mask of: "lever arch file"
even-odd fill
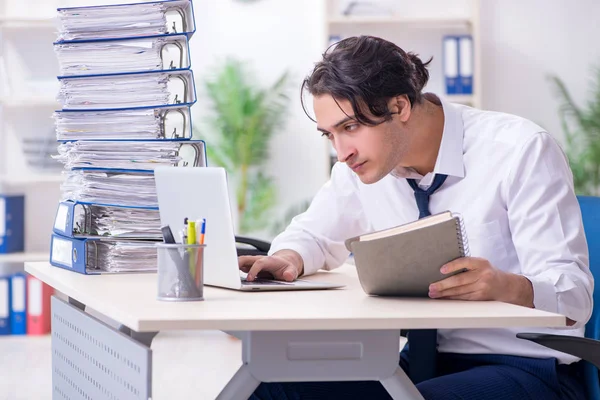
[[[134,109],[99,111],[56,111],[53,115],[55,122],[57,141],[88,140],[146,140],[157,139],[168,140],[191,139],[193,133],[190,106],[168,106],[154,109]]]
[[[26,298],[27,275],[23,273],[12,274],[10,278],[11,292],[11,298],[10,319],[11,333],[14,335],[23,335],[27,333],[26,327],[27,313],[27,296]]]
[[[163,34],[171,34],[184,33],[190,38],[196,30],[194,18],[193,5],[191,0],[167,0],[154,2],[93,6],[87,7],[58,8],[59,34],[58,41],[100,39],[131,37],[142,37]]]
[[[191,65],[188,38],[185,34],[179,35],[164,35],[142,38],[133,38],[102,40],[93,40],[70,42],[59,42],[54,44],[54,48],[59,64],[61,76],[92,75],[101,75],[123,73],[189,69]]]
[[[71,200],[86,203],[91,203],[103,205],[112,205],[117,204],[122,206],[137,207],[158,207],[155,183],[153,173],[141,171],[107,170],[74,170],[66,173],[66,178],[61,187],[63,200]]]
[[[458,42],[458,38],[455,36],[445,36],[443,39],[443,67],[446,91],[447,94],[452,95],[458,94],[461,92],[460,87],[459,75]]]
[[[59,77],[60,89],[58,99],[63,103],[63,110],[76,110],[103,111],[111,109],[142,108],[155,108],[170,105],[193,105],[196,101],[196,96],[193,73],[190,69],[180,71],[170,71],[101,75],[83,75],[68,77]]]
[[[458,37],[459,64],[460,90],[460,94],[473,94],[473,52],[472,37],[467,35]]]
[[[25,201],[24,196],[6,196],[0,195],[0,254],[7,253],[20,252],[24,251],[24,221]]]
[[[430,284],[453,275],[440,273],[440,268],[445,264],[457,258],[469,255],[467,236],[461,217],[448,211],[427,217],[408,224],[347,239],[345,245],[353,253],[360,283],[366,294],[427,297]]]
[[[128,207],[116,205],[105,205],[91,204],[69,201],[63,201],[58,206],[53,229],[54,233],[68,237],[105,237],[131,239],[162,240],[160,217],[158,209],[150,207]]]
[[[11,330],[10,325],[10,302],[11,298],[10,293],[10,281],[9,277],[4,276],[0,276],[0,335],[6,335],[10,334]]]
[[[43,335],[49,333],[51,328],[51,312],[50,305],[51,299],[54,289],[40,280],[30,274],[27,278],[27,316],[26,327],[28,335]]]
[[[168,141],[159,140],[152,141],[79,141],[62,143],[58,147],[58,155],[53,157],[65,165],[65,169],[89,169],[93,168],[110,169],[129,169],[145,171],[152,171],[159,166],[186,167],[197,167],[206,166],[206,154],[204,142],[200,140]]]
[[[68,238],[53,234],[51,240],[50,264],[54,266],[84,274],[117,273],[124,272],[146,272],[157,271],[157,258],[156,241],[141,241],[94,238],[79,239],[75,238]]]

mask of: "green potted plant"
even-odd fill
[[[586,195],[597,196],[600,192],[600,69],[596,69],[596,75],[592,85],[592,96],[583,107],[578,106],[574,101],[564,83],[561,79],[555,76],[549,77],[561,101],[560,112],[562,125],[566,138],[565,152],[569,160],[573,173],[575,190],[578,195]]]
[[[235,193],[240,233],[256,232],[264,229],[269,221],[269,212],[276,202],[276,191],[272,179],[265,171],[265,165],[269,156],[269,144],[272,137],[284,121],[289,102],[289,98],[287,94],[288,74],[284,73],[269,87],[263,88],[256,84],[256,79],[249,74],[246,67],[242,62],[229,58],[216,70],[216,74],[206,80],[204,85],[210,105],[211,113],[206,120],[206,131],[194,135],[206,138],[208,158],[213,165],[224,167],[236,187]]]

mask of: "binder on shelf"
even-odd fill
[[[192,70],[179,70],[177,71],[138,72],[119,74],[91,75],[82,75],[66,77],[59,77],[60,89],[58,97],[63,105],[63,111],[70,110],[104,111],[111,110],[157,108],[170,105],[191,106],[196,102],[196,95],[193,72]]]
[[[154,139],[169,140],[191,139],[193,131],[190,106],[164,106],[152,109],[130,109],[95,111],[78,111],[72,110],[56,111],[53,116],[55,121],[57,141],[61,142],[79,140],[150,140]]]
[[[143,37],[161,34],[186,34],[190,39],[196,30],[192,0],[166,0],[153,2],[106,5],[64,8],[58,8],[59,36],[59,41],[73,40],[106,39],[124,37]]]
[[[473,94],[473,48],[472,37],[469,35],[466,35],[458,37],[458,63],[460,84],[459,85],[461,94]]]
[[[50,333],[51,323],[51,312],[50,305],[51,297],[54,292],[52,288],[40,280],[31,275],[27,275],[27,314],[26,327],[27,335],[42,335]]]
[[[83,274],[97,274],[131,272],[152,272],[157,270],[157,251],[155,245],[158,241],[141,241],[98,238],[70,238],[52,234],[51,242],[50,265]]]
[[[162,234],[160,230],[160,215],[157,207],[133,207],[114,205],[101,205],[70,201],[64,201],[59,203],[53,227],[53,232],[59,235],[72,238],[111,237],[133,239],[141,239],[162,240]],[[108,224],[112,226],[102,226]]]
[[[459,48],[458,37],[448,35],[443,37],[443,69],[445,82],[446,94],[451,95],[461,94],[459,74],[459,59],[458,54]]]
[[[25,200],[23,195],[0,195],[0,254],[18,252],[24,251],[24,222]]]
[[[4,276],[0,276],[0,335],[6,335],[10,334],[11,330],[10,325],[10,286],[9,277]]]
[[[27,298],[26,294],[27,292],[26,288],[27,284],[27,275],[23,273],[12,274],[10,278],[11,306],[10,307],[10,319],[11,333],[14,335],[25,335],[27,332],[26,328],[27,314]]]
[[[103,40],[66,41],[54,43],[54,49],[59,63],[61,77],[83,75],[89,76],[124,73],[177,70],[185,70],[191,68],[191,58],[189,50],[189,38],[183,34],[176,35],[160,35],[142,38],[126,38]],[[112,60],[108,64],[106,60]]]
[[[147,141],[76,141],[63,143],[58,146],[58,155],[52,157],[64,164],[65,168],[69,170],[76,169],[111,169],[146,171],[152,171],[159,166],[186,167],[201,167],[206,166],[206,153],[204,141],[199,140],[166,141],[162,140],[151,140]]]

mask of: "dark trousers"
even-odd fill
[[[446,353],[439,353],[438,357],[436,377],[418,384],[417,388],[426,400],[483,400],[487,399],[500,400],[528,399],[535,400],[586,400],[580,363],[569,365],[558,364],[555,358],[540,359],[502,355],[477,355]],[[321,399],[366,400],[392,399],[379,382],[371,381],[357,382],[310,382],[262,383],[248,400],[314,400]],[[400,355],[400,365],[406,373],[408,369],[408,354],[406,349]]]

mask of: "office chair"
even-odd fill
[[[272,243],[261,240],[249,237],[241,236],[235,236],[236,245],[237,251],[237,256],[245,256],[249,255],[254,256],[261,256],[267,255]]]
[[[585,338],[557,335],[530,333],[518,333],[517,337],[523,339],[530,340],[550,348],[582,358],[584,362],[584,374],[585,384],[589,400],[600,400],[600,387],[598,371],[600,370],[600,287],[596,283],[593,298],[594,304],[599,306],[593,308],[592,316],[586,325]],[[589,249],[590,263],[590,269],[596,281],[600,283],[600,197],[577,196],[581,209],[585,233]]]

